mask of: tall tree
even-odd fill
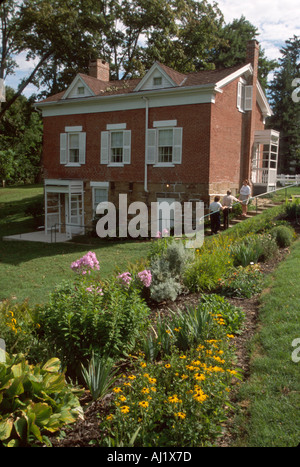
[[[0,175],[3,180],[14,182],[36,182],[40,171],[42,132],[42,119],[38,112],[34,111],[32,100],[22,95],[8,109],[0,123]],[[7,99],[11,100],[15,92],[12,88],[8,87],[6,91]]]
[[[284,173],[300,172],[300,103],[293,101],[292,95],[294,90],[293,82],[296,78],[300,78],[300,37],[294,36],[286,41],[284,47],[280,50],[281,54],[279,61],[279,68],[275,73],[273,79],[270,84],[270,92],[272,107],[274,114],[270,120],[269,125],[280,132],[279,161],[279,170]]]
[[[256,38],[259,34],[257,28],[253,25],[242,15],[239,19],[235,19],[230,23],[226,24],[220,31],[220,46],[214,50],[211,56],[211,59],[216,68],[229,67],[245,63],[246,61],[246,46],[248,41]],[[265,90],[267,87],[268,77],[269,73],[275,69],[277,65],[277,61],[273,60],[268,60],[265,56],[264,50],[260,47],[259,56],[259,61],[258,76],[260,83]]]

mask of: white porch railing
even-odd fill
[[[277,174],[277,182],[284,186],[287,185],[298,183],[300,183],[300,174],[292,175]]]

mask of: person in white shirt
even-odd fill
[[[247,179],[246,178],[243,182],[243,184],[240,190],[239,200],[242,202],[242,215],[245,217],[247,213],[247,206],[249,202],[251,193],[251,189],[249,185],[249,183]]]
[[[222,204],[220,202],[220,196],[214,196],[214,201],[210,204],[209,208],[210,212],[211,230],[212,234],[217,234],[219,229],[220,229],[220,211],[223,210]]]
[[[229,228],[229,214],[232,210],[232,206],[234,202],[239,202],[239,200],[235,197],[232,195],[230,190],[228,190],[227,193],[228,194],[224,196],[222,202],[223,208],[223,212],[224,230]]]

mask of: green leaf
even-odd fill
[[[12,418],[8,418],[8,419],[1,421],[0,422],[0,440],[4,440],[8,439],[11,433],[13,426],[13,420]]]
[[[46,362],[42,368],[44,370],[51,373],[55,373],[60,371],[61,365],[60,360],[57,358],[53,358]]]

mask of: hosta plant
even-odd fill
[[[7,356],[6,361],[0,363],[0,446],[27,446],[40,442],[44,444],[49,443],[48,436],[57,431],[64,425],[75,422],[79,417],[83,418],[83,412],[78,399],[80,393],[66,383],[64,372],[61,371],[61,364],[57,358],[53,358],[43,365],[30,365],[22,353],[11,357]]]

